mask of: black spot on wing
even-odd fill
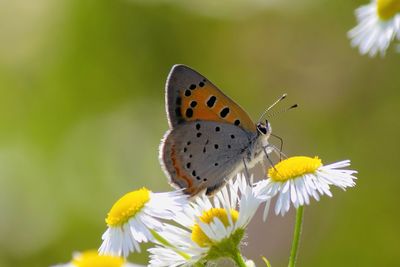
[[[220,112],[220,116],[223,118],[224,118],[229,114],[230,110],[228,107],[223,108]]]
[[[193,109],[189,108],[188,108],[185,113],[186,117],[191,118],[193,115]]]
[[[180,107],[179,107],[175,109],[175,113],[177,117],[181,117],[182,116]]]
[[[194,108],[197,106],[197,102],[195,101],[191,101],[190,104],[191,107]]]
[[[206,103],[209,108],[212,108],[214,106],[217,99],[215,96],[211,96],[207,101]]]

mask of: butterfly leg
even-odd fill
[[[282,152],[282,150],[277,148],[275,145],[270,144],[266,147],[268,147],[272,148],[273,152],[280,158],[280,162],[282,159],[286,159],[288,158],[286,154]]]
[[[282,150],[278,149],[275,145],[269,144],[268,145],[263,147],[264,151],[264,153],[266,153],[267,155],[267,153],[266,149],[270,148],[272,151],[270,152],[274,152],[280,159],[280,161],[283,159],[287,159],[288,157],[284,152],[283,154]]]
[[[248,168],[246,164],[245,158],[241,159],[243,160],[244,168],[246,177],[249,181],[250,177],[250,174]]]
[[[267,169],[265,163],[264,159],[260,161],[260,162],[264,175],[266,174],[265,171]],[[268,177],[263,177],[266,178]]]
[[[268,146],[263,146],[263,150],[267,159],[270,164],[275,170],[276,171],[277,171],[275,167],[275,165],[272,161],[268,154],[268,153],[267,149],[270,148],[272,148],[273,151],[277,150],[275,149],[277,148],[271,145],[266,145]]]
[[[280,141],[279,155],[279,159],[281,162],[282,158],[283,152],[282,154],[283,147],[284,141],[283,143],[283,138],[282,138],[279,136],[272,133],[270,135],[276,138]]]

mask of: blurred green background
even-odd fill
[[[390,50],[385,58],[369,59],[351,48],[345,33],[356,24],[352,11],[364,1],[222,0],[190,1],[186,0],[110,1],[80,0],[59,1],[43,0],[0,1],[0,266],[47,266],[69,260],[73,251],[99,247],[105,226],[104,218],[112,204],[123,194],[144,185],[155,191],[170,189],[158,163],[158,144],[167,126],[164,108],[164,83],[171,66],[177,63],[187,64],[205,75],[249,112],[255,120],[265,108],[284,92],[289,94],[287,105],[298,102],[300,109],[276,116],[271,122],[274,132],[285,139],[284,152],[290,155],[318,155],[327,163],[348,158],[359,172],[357,186],[345,192],[335,189],[333,199],[326,197],[306,208],[305,222],[298,266],[398,266],[400,227],[397,160],[400,146],[400,127],[398,117],[400,110],[400,94],[399,55]],[[260,216],[251,222],[244,254],[260,263],[260,255],[265,255],[274,267],[287,265],[294,218],[291,213],[284,218],[273,216],[264,224]],[[146,263],[147,255],[135,254],[130,257],[131,262]]]

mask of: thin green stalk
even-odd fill
[[[292,244],[289,262],[288,267],[295,267],[298,251],[300,239],[302,228],[303,218],[304,206],[299,206],[297,209],[296,215],[296,219],[294,231]]]
[[[271,267],[271,265],[267,258],[266,259],[263,255],[262,259],[267,267]]]
[[[237,253],[232,254],[231,256],[234,261],[237,265],[239,267],[246,267],[246,264],[239,250],[239,249],[235,252]]]

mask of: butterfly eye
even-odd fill
[[[263,134],[266,135],[268,131],[267,126],[262,123],[258,123],[257,126],[258,131]]]

